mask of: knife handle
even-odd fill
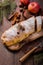
[[[34,51],[38,48],[38,47],[39,46],[35,47],[24,55],[24,56],[19,59],[20,62],[22,62],[26,60]]]

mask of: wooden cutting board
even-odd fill
[[[19,62],[19,58],[24,55],[24,54],[38,44],[36,43],[41,41],[40,40],[41,40],[42,41],[43,41],[43,38],[39,38],[41,39],[39,40],[38,38],[37,40],[27,44],[22,47],[24,48],[20,48],[22,49],[17,52],[11,52],[5,48],[3,44],[2,45],[1,37],[2,33],[11,26],[11,24],[4,16],[3,21],[3,23],[0,27],[0,65],[18,65],[16,64],[21,65],[34,65],[33,61],[34,61],[33,55],[29,58],[23,63],[21,63]],[[43,8],[43,7],[42,4],[43,6],[43,1],[41,2],[40,3],[41,0],[40,1],[38,0],[35,1],[39,1],[39,2],[42,8]],[[37,49],[34,53],[35,53],[40,50],[43,50],[43,48],[41,48]],[[18,5],[19,1],[20,0],[16,0],[17,6],[18,6]],[[19,7],[18,7],[17,7],[18,13],[19,11]],[[30,0],[32,1],[34,0]]]

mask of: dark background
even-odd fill
[[[23,54],[24,56],[24,53],[26,53],[27,48],[29,51],[28,47],[31,48],[32,46],[29,47],[27,44],[27,46],[23,46],[25,47],[20,50],[21,51],[15,52],[11,52],[5,48],[3,44],[2,45],[1,37],[0,40],[0,65],[33,65],[34,64],[33,60],[34,62],[34,59],[32,55],[31,57],[27,59],[28,60],[23,63],[21,63],[20,64],[19,59]],[[2,34],[2,33],[11,26],[11,23],[9,21],[8,22],[4,16],[3,19],[3,25],[0,26],[0,38]],[[37,0],[35,0],[37,1],[38,1],[42,8],[43,10],[43,0]],[[19,0],[16,0],[17,5],[18,7],[19,1]],[[34,46],[33,44],[35,44],[35,42],[31,42],[33,43],[29,43],[32,44]],[[30,1],[35,1],[33,0]],[[41,38],[42,39],[43,41],[43,38]],[[18,11],[19,11],[19,10],[18,9]]]

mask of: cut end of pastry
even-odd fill
[[[1,39],[3,42],[4,44],[5,42],[5,38],[4,34],[2,34]]]

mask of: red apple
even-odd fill
[[[30,1],[31,0],[20,0],[21,3],[25,5],[28,5]]]
[[[28,6],[28,10],[32,13],[36,13],[39,12],[40,6],[37,2],[31,2]]]

